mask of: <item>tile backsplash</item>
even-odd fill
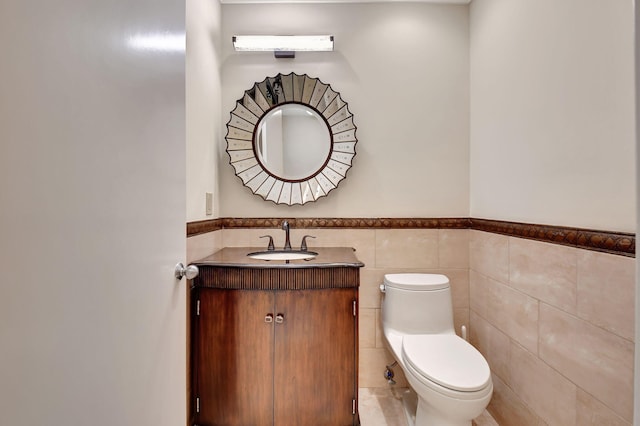
[[[362,261],[359,316],[359,387],[387,387],[383,372],[394,359],[384,347],[380,321],[381,284],[385,273],[404,272],[444,273],[451,280],[456,331],[460,334],[461,325],[467,325],[470,340],[486,357],[491,367],[494,381],[494,395],[488,410],[502,426],[517,425],[631,425],[633,401],[633,358],[635,258],[598,252],[471,229],[309,228],[293,228],[291,232],[292,245],[299,245],[303,235],[312,235],[317,238],[308,240],[309,247],[346,246],[355,248],[358,259]],[[259,236],[272,234],[277,247],[284,244],[284,232],[273,228],[227,228],[188,237],[187,241],[188,261],[197,260],[223,247],[240,246],[262,247],[267,242]],[[407,386],[400,368],[395,368],[397,386]]]

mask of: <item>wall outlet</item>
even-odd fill
[[[206,203],[205,201],[206,209],[206,215],[212,215],[213,213],[213,194],[209,192],[207,192],[206,195]]]

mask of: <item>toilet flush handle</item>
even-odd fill
[[[381,293],[385,293],[386,291],[385,286],[384,284],[380,284],[379,288],[380,288]]]

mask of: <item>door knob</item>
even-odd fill
[[[181,263],[178,263],[175,268],[175,276],[177,279],[181,279],[185,277],[190,280],[198,276],[199,272],[198,267],[194,265],[190,265],[186,267]]]
[[[284,315],[280,313],[276,315],[275,322],[279,324],[283,323],[284,321]]]
[[[272,323],[273,321],[273,315],[271,314],[267,314],[264,319],[265,323]]]

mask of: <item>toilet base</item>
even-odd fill
[[[402,395],[403,406],[408,426],[472,426],[472,421],[457,421],[443,418],[436,412],[429,410],[428,404],[424,403],[421,404],[416,393],[411,388]]]
[[[404,411],[408,426],[415,426],[416,415],[418,402],[417,394],[413,390],[409,389],[403,393],[402,398],[403,405]]]

